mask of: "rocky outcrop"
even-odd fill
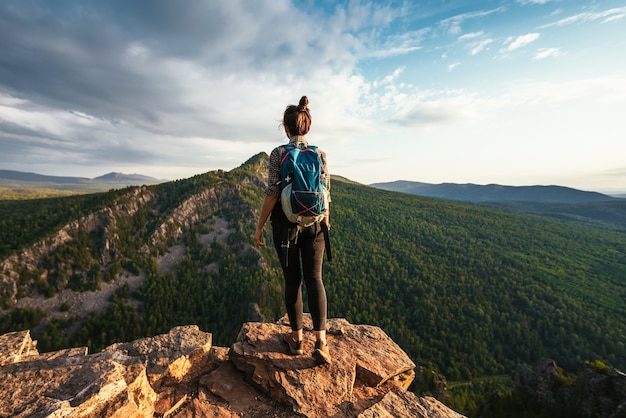
[[[535,371],[524,365],[518,365],[513,374],[513,382],[516,395],[518,399],[540,407],[547,411],[558,411],[560,416],[566,416],[563,411],[567,412],[567,416],[586,418],[596,417],[609,418],[626,417],[626,374],[616,369],[604,366],[603,364],[581,363],[576,374],[571,376],[566,376],[556,362],[550,359],[539,359]]]
[[[229,205],[225,204],[236,195],[233,192],[234,188],[225,184],[201,191],[202,192],[193,195],[184,201],[169,214],[155,230],[150,239],[150,245],[146,244],[141,250],[145,253],[151,253],[154,249],[162,246],[167,243],[172,243],[177,241],[183,236],[183,231],[190,228],[195,224],[208,217],[220,208],[225,208]]]
[[[244,323],[236,342],[229,348],[212,346],[212,336],[194,326],[176,327],[166,334],[110,346],[100,353],[87,355],[84,348],[51,353],[38,353],[28,331],[0,335],[0,417],[188,417],[209,416],[232,417],[400,417],[462,417],[433,398],[416,396],[407,389],[414,377],[415,365],[407,356],[380,328],[364,325],[353,325],[342,319],[330,319],[328,331],[328,341],[333,359],[332,364],[318,365],[309,354],[298,356],[287,355],[282,336],[290,330],[284,320],[274,323]],[[312,352],[313,342],[310,335],[304,346],[306,352]]]

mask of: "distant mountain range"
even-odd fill
[[[375,183],[370,186],[381,189],[423,196],[474,202],[514,201],[523,202],[555,202],[570,203],[593,202],[612,201],[616,198],[601,193],[584,191],[562,186],[506,186],[494,184],[485,185],[446,183],[436,184],[408,181],[396,181],[392,182]]]
[[[168,181],[138,174],[128,174],[113,172],[92,179],[81,177],[74,177],[52,176],[9,170],[0,170],[0,185],[5,184],[18,184],[21,186],[27,186],[31,185],[37,187],[44,185],[91,185],[117,186],[148,185],[157,184]]]
[[[428,197],[469,202],[482,205],[486,205],[519,212],[537,214],[559,219],[606,225],[613,228],[626,229],[626,200],[621,196],[611,196],[596,192],[583,191],[561,186],[506,186],[493,184],[487,185],[445,183],[441,184],[434,184],[406,181],[396,181],[392,182],[370,184],[375,188]]]

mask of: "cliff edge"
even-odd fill
[[[39,353],[29,331],[13,332],[0,337],[0,417],[247,417],[401,417],[459,418],[463,417],[431,397],[418,397],[407,389],[415,377],[415,365],[401,348],[378,327],[366,325],[353,325],[342,319],[329,319],[328,324],[328,342],[333,358],[332,364],[318,365],[310,355],[314,342],[311,333],[305,332],[305,356],[288,356],[281,337],[290,330],[284,318],[276,323],[250,322],[243,324],[236,342],[229,348],[212,346],[212,334],[200,330],[194,325],[175,327],[169,333],[125,343],[115,343],[99,353],[87,354],[86,348],[76,348],[47,353]],[[305,329],[310,332],[311,324],[308,316]]]

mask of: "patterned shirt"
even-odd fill
[[[280,161],[285,149],[284,144],[275,148],[270,154],[268,170],[268,185],[265,191],[266,195],[272,196],[280,199],[282,189],[282,185],[280,169]],[[327,163],[326,154],[318,148],[317,152],[321,155],[323,176],[322,174],[322,179],[325,183],[327,190],[330,191],[330,175],[327,168]],[[302,143],[306,146],[309,144],[304,136],[297,135],[290,138],[289,144],[295,144]]]

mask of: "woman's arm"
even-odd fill
[[[266,195],[262,207],[261,212],[254,237],[254,240],[256,247],[262,247],[265,245],[263,241],[263,237],[262,233],[264,225],[275,206],[279,198],[271,195]]]

